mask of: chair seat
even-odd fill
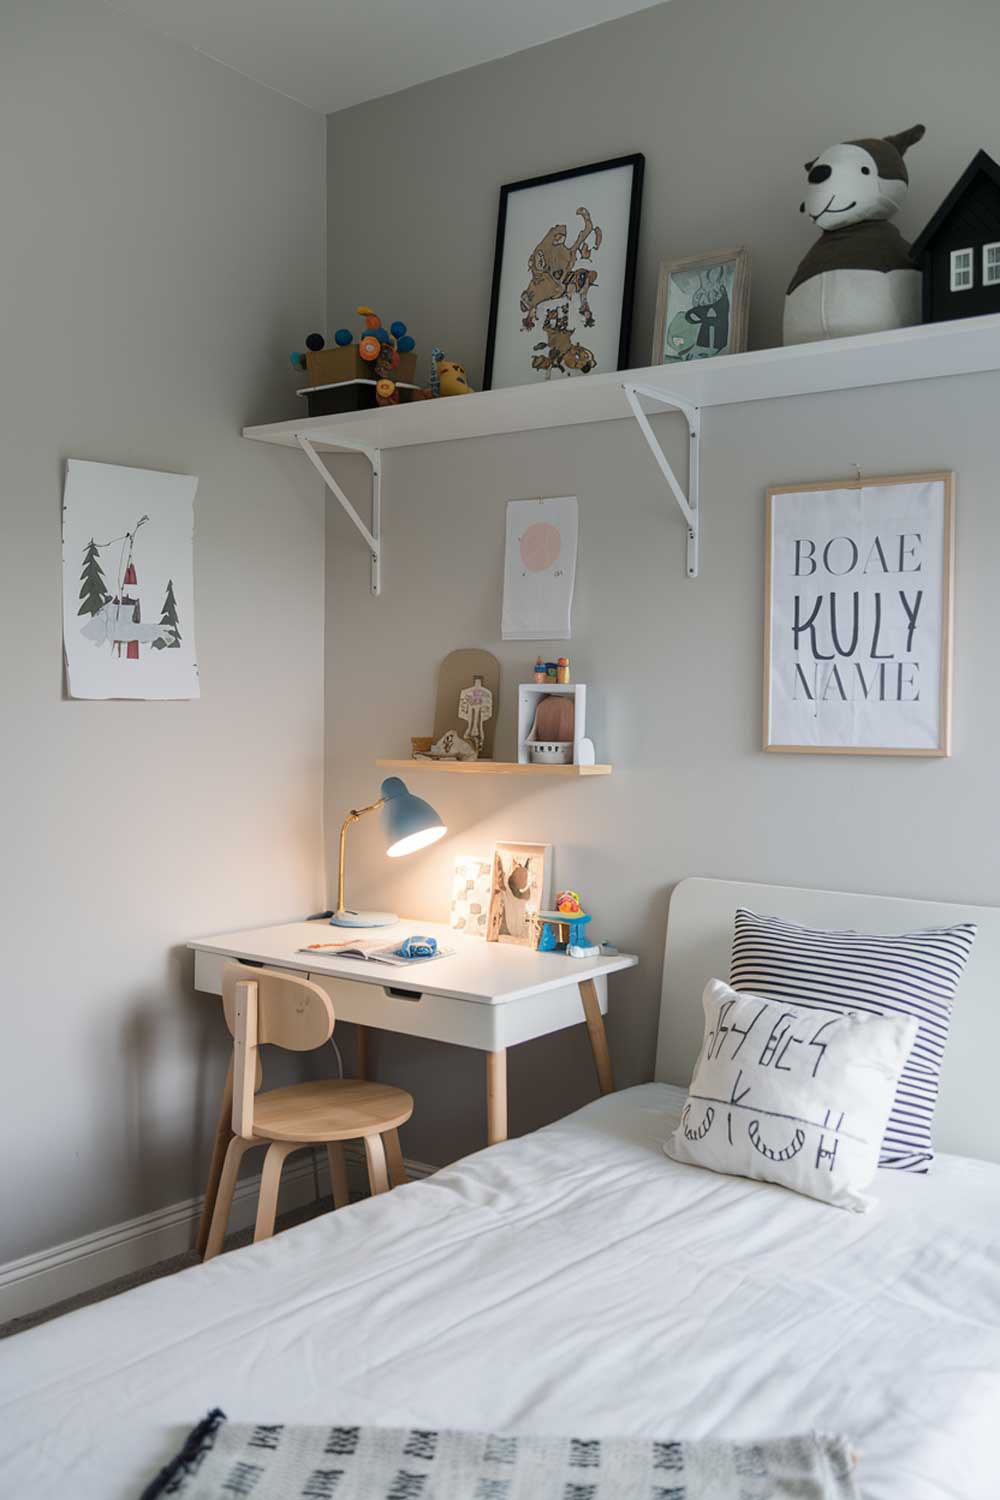
[[[303,1083],[261,1093],[255,1096],[253,1108],[253,1133],[256,1138],[307,1143],[349,1140],[375,1135],[397,1128],[411,1118],[414,1102],[411,1095],[404,1090],[381,1083],[350,1079]]]

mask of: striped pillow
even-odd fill
[[[736,911],[730,978],[732,988],[803,1007],[833,1011],[912,1016],[919,1022],[917,1037],[901,1074],[881,1147],[879,1167],[926,1173],[933,1158],[932,1123],[954,996],[978,929],[972,923],[899,935],[873,935],[856,931],[819,931],[741,908]]]

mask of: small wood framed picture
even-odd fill
[[[644,157],[636,154],[504,185],[500,194],[483,389],[496,389],[558,378],[578,378],[597,371],[609,372],[627,366],[639,226]]]
[[[954,475],[947,471],[771,487],[767,492],[763,706],[765,751],[869,755],[946,756],[950,753],[953,578]]]
[[[487,941],[534,946],[533,914],[549,905],[551,876],[550,863],[551,845],[515,842],[498,842],[493,850],[489,908],[486,933]]]
[[[687,259],[663,262],[660,267],[652,356],[652,364],[669,364],[746,351],[749,313],[750,253],[746,246]]]

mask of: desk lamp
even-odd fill
[[[350,811],[341,828],[339,847],[337,907],[330,920],[333,925],[357,928],[370,928],[392,925],[399,920],[395,914],[375,911],[357,911],[346,908],[344,900],[346,835],[350,826],[365,814],[381,809],[383,834],[387,856],[394,858],[410,854],[435,842],[447,832],[439,815],[427,802],[412,794],[401,779],[390,776],[381,783],[379,799],[368,806]]]

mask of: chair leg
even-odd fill
[[[409,1181],[405,1168],[397,1128],[383,1133],[381,1138],[385,1149],[390,1184],[393,1189]]]
[[[226,1151],[216,1192],[213,1210],[206,1238],[203,1260],[208,1261],[222,1250],[240,1165],[245,1152],[259,1142],[233,1135]]]
[[[389,1188],[385,1150],[379,1134],[363,1137],[366,1156],[370,1188],[372,1196],[387,1192]]]
[[[339,1209],[349,1204],[348,1180],[343,1145],[339,1140],[327,1143],[327,1149],[334,1208]]]
[[[277,1207],[279,1186],[284,1162],[287,1156],[302,1147],[302,1142],[273,1141],[267,1151],[261,1176],[254,1236],[254,1244],[273,1236]]]

